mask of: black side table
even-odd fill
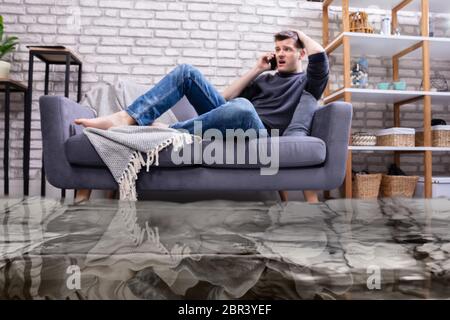
[[[36,57],[45,63],[45,81],[44,94],[48,96],[49,72],[49,66],[53,64],[56,65],[65,65],[65,89],[64,93],[65,97],[69,98],[70,66],[73,65],[78,65],[78,84],[77,103],[81,100],[82,66],[81,60],[70,50],[62,46],[41,47],[37,46],[29,46],[29,63],[28,86],[29,90],[27,107],[25,110],[25,122],[29,124],[25,129],[24,168],[24,195],[28,195],[29,191],[29,172],[30,150],[31,117],[32,105],[32,91],[33,75],[34,57]],[[41,196],[45,196],[45,173],[42,156]],[[61,195],[64,199],[65,195],[65,190],[61,190]]]
[[[4,169],[4,194],[7,195],[9,194],[9,137],[10,115],[10,93],[15,92],[24,93],[24,110],[26,110],[27,102],[27,87],[19,82],[10,79],[0,78],[0,92],[5,93],[4,107],[5,117],[5,125],[4,148],[4,157],[3,161]],[[24,166],[23,171],[25,177],[25,171]]]

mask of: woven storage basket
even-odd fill
[[[431,127],[432,131],[431,133],[432,137],[432,146],[435,147],[450,147],[450,125],[439,125]],[[415,138],[415,142],[416,146],[423,146],[424,144],[424,139],[423,130],[419,130],[421,131],[416,132]]]
[[[381,186],[380,190],[382,197],[403,197],[410,198],[413,196],[419,177],[417,176],[402,176],[382,175]]]
[[[375,135],[364,132],[357,132],[352,135],[352,145],[355,146],[375,146],[376,144],[376,137]]]
[[[407,147],[415,147],[415,129],[411,128],[393,128],[388,128],[390,129],[380,130],[377,134],[377,146],[386,146]]]
[[[424,146],[424,136],[423,131],[419,131],[421,132],[416,132],[415,137],[415,146]]]
[[[352,191],[354,198],[367,199],[373,199],[378,197],[379,193],[380,186],[382,178],[382,174],[356,174],[353,178]]]
[[[367,13],[360,11],[356,12],[350,13],[349,17],[350,27],[350,32],[372,33],[373,33],[373,29],[370,25],[368,21],[368,17]]]

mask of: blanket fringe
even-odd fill
[[[170,145],[173,145],[174,151],[178,151],[183,145],[192,144],[193,142],[192,135],[185,133],[180,133],[171,138],[164,141],[146,153],[147,155],[147,161],[145,161],[140,151],[135,151],[132,155],[131,159],[118,182],[120,195],[120,200],[124,200],[137,201],[136,182],[138,173],[139,173],[143,166],[146,166],[146,172],[148,172],[151,165],[159,166],[159,152]],[[201,142],[201,138],[197,136],[193,136],[196,142]]]

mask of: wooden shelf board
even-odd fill
[[[350,8],[357,9],[368,9],[391,10],[401,2],[400,0],[386,0],[375,2],[372,0],[349,0],[349,4]],[[429,4],[430,12],[437,13],[450,13],[450,2],[446,0],[429,0]],[[406,11],[409,12],[421,12],[421,0],[413,0],[410,4],[403,8],[400,12]],[[341,0],[334,0],[330,7],[341,7]]]
[[[348,149],[354,151],[425,151],[442,152],[446,152],[450,151],[450,147],[395,147],[373,146],[349,146]]]
[[[45,62],[53,64],[65,64],[67,55],[69,55],[71,64],[81,64],[81,60],[80,57],[68,48],[55,48],[47,47],[31,46],[27,46],[31,52],[32,52],[39,58]]]
[[[338,96],[346,92],[351,93],[351,102],[369,102],[376,103],[391,104],[403,101],[422,96],[427,95],[431,96],[432,103],[437,104],[450,104],[450,92],[435,92],[392,90],[363,89],[353,88],[345,88],[335,92],[329,96],[324,98],[324,104],[328,103],[333,100]]]
[[[428,40],[429,42],[430,54],[433,60],[449,60],[450,42],[450,38],[411,36],[402,35],[398,36],[390,36],[378,34],[371,34],[351,32],[342,33],[326,47],[327,51],[338,41],[344,36],[348,36],[350,40],[351,56],[360,56],[364,55],[391,58],[391,57],[421,41]],[[422,50],[419,48],[401,58],[404,59],[422,59]],[[343,55],[343,46],[341,45],[332,52],[333,55]]]
[[[9,83],[11,86],[11,90],[20,91],[24,92],[27,90],[27,86],[18,81],[7,78],[0,78],[0,89],[3,93],[3,89],[4,91],[6,87],[6,83]]]

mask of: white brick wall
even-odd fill
[[[35,44],[63,44],[74,50],[83,60],[83,93],[99,82],[114,82],[121,79],[130,79],[150,86],[158,81],[178,64],[190,63],[198,67],[218,89],[222,89],[254,64],[258,55],[273,48],[273,33],[282,29],[293,28],[303,29],[316,40],[321,41],[321,4],[295,0],[175,0],[143,1],[121,0],[13,0],[0,0],[0,13],[4,15],[7,34],[16,35],[21,39],[19,50],[12,55],[12,78],[27,83],[28,55],[26,45]],[[21,184],[23,112],[22,97],[14,95],[11,116],[10,174],[12,189],[21,190],[16,186]],[[36,60],[34,79],[31,166],[30,176],[34,184],[39,185],[41,148],[38,97],[43,94],[44,65]],[[392,126],[392,106],[355,105],[354,129],[375,129]],[[386,154],[355,154],[355,167],[374,169],[382,169],[392,158]],[[420,85],[420,63],[414,61],[402,63],[401,75],[412,89]],[[389,76],[389,61],[370,58],[371,81],[378,81]],[[62,95],[64,88],[63,66],[51,66],[50,92]],[[422,110],[421,106],[412,106],[402,113],[403,124],[417,127],[421,126]],[[434,158],[436,174],[441,174],[449,171],[449,156],[438,156]],[[399,20],[403,25],[402,32],[417,32],[415,16],[407,15]],[[336,58],[331,79],[334,84],[342,80],[342,58]],[[420,170],[420,157],[408,156],[407,168],[413,171]],[[433,115],[450,121],[448,106],[438,106]],[[446,77],[450,79],[450,64],[434,64]],[[438,23],[440,35],[449,35],[448,27],[444,28],[446,21],[442,18]],[[337,13],[331,15],[336,22],[330,25],[334,37],[338,32]],[[76,72],[72,72],[71,97],[75,99]],[[3,113],[0,117],[0,129],[3,125]],[[379,21],[379,17],[374,16],[374,21]],[[0,170],[0,179],[4,171]]]

